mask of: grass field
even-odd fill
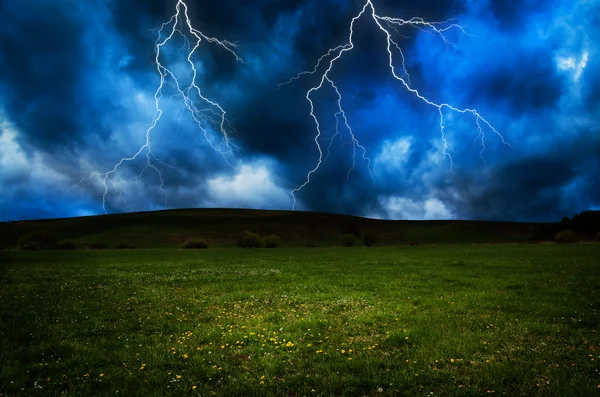
[[[177,250],[0,252],[0,395],[99,395],[144,396],[187,395],[250,396],[387,396],[394,395],[459,396],[505,395],[574,396],[600,395],[600,293],[600,244],[574,245],[519,245],[322,248]]]

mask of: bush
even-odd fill
[[[355,241],[355,236],[352,234],[344,234],[341,239],[343,246],[347,247],[351,247],[354,245]]]
[[[274,234],[272,234],[264,238],[264,246],[267,248],[277,248],[281,242],[281,238]]]
[[[570,229],[566,229],[568,230],[563,230],[559,232],[555,235],[554,240],[560,243],[574,243],[578,241],[578,237],[576,233],[572,230]]]
[[[180,248],[187,249],[206,249],[208,248],[208,244],[202,239],[190,239],[183,243],[184,244]]]
[[[87,246],[88,249],[108,249],[109,247],[107,244],[103,243],[92,243]]]
[[[135,249],[136,247],[132,245],[126,244],[122,244],[115,247],[117,249]]]
[[[362,239],[365,246],[370,247],[376,242],[377,238],[378,237],[376,232],[374,229],[368,228],[363,231],[362,235]]]
[[[72,241],[68,240],[64,240],[60,241],[57,247],[57,249],[64,250],[73,250],[76,248],[76,244]]]
[[[242,248],[263,248],[263,241],[258,234],[246,231],[240,235],[238,242],[238,246]]]
[[[27,234],[18,239],[18,248],[21,250],[52,250],[57,248],[58,243],[56,237],[44,231],[40,231]]]

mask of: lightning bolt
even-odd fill
[[[404,54],[400,46],[394,39],[393,33],[404,38],[398,29],[407,25],[420,31],[439,36],[446,45],[455,45],[446,39],[445,33],[452,29],[458,29],[464,34],[470,36],[460,25],[453,23],[454,19],[440,22],[428,22],[421,18],[415,17],[407,20],[399,18],[378,15],[372,0],[367,0],[360,12],[350,21],[349,35],[347,43],[330,49],[320,57],[312,70],[300,72],[289,80],[278,85],[278,90],[281,86],[291,83],[305,75],[315,75],[324,63],[326,69],[320,76],[319,84],[309,89],[305,95],[310,105],[310,115],[316,126],[316,135],[314,140],[319,153],[317,165],[307,173],[304,183],[290,192],[293,200],[292,210],[296,208],[296,194],[311,182],[311,177],[320,167],[324,161],[323,154],[319,140],[322,134],[320,123],[314,112],[314,104],[311,98],[311,94],[323,88],[326,83],[334,89],[337,95],[338,112],[336,114],[336,132],[332,139],[340,133],[338,117],[342,117],[345,127],[349,131],[353,148],[353,164],[347,175],[355,168],[357,147],[361,150],[372,178],[369,159],[366,155],[366,149],[358,142],[348,122],[345,111],[342,106],[342,96],[338,88],[329,75],[335,64],[345,53],[351,51],[354,47],[353,39],[355,22],[370,11],[370,15],[373,21],[386,38],[389,66],[392,76],[408,91],[421,101],[438,110],[440,120],[439,124],[443,146],[443,154],[450,161],[451,172],[454,168],[454,162],[449,151],[453,148],[448,142],[444,133],[444,110],[471,114],[475,119],[482,147],[479,155],[482,159],[485,146],[483,125],[499,136],[502,143],[514,149],[494,127],[474,109],[466,108],[458,108],[446,103],[436,103],[426,98],[416,89],[412,88],[409,74],[406,69]],[[398,73],[395,64],[394,52],[399,54],[402,73]],[[331,141],[327,148],[329,157]]]
[[[164,189],[164,180],[159,168],[161,166],[179,170],[165,163],[153,154],[151,136],[163,114],[160,104],[163,94],[163,89],[166,83],[170,84],[177,92],[170,98],[181,97],[185,106],[179,118],[180,123],[185,109],[202,132],[205,139],[213,150],[221,154],[226,163],[232,166],[227,156],[232,153],[233,149],[239,149],[231,140],[230,134],[233,130],[224,110],[220,104],[203,95],[200,88],[196,83],[197,71],[194,60],[194,54],[203,40],[227,51],[240,63],[244,63],[243,59],[238,55],[236,43],[208,36],[193,27],[188,14],[188,7],[183,0],[178,0],[175,14],[167,21],[154,30],[159,34],[155,44],[155,64],[160,77],[160,83],[154,95],[155,103],[155,112],[152,121],[145,134],[145,142],[133,156],[121,158],[107,173],[93,173],[76,184],[79,186],[93,178],[99,178],[104,188],[102,199],[103,210],[106,214],[106,199],[108,192],[108,184],[110,183],[124,202],[123,193],[117,190],[111,178],[124,163],[134,161],[145,152],[146,165],[138,176],[139,180],[147,169],[151,169],[158,174],[160,181],[159,187],[165,198],[165,208],[168,203],[168,196]],[[185,40],[182,50],[187,54],[186,58],[192,71],[191,83],[184,88],[175,75],[169,68],[162,64],[160,58],[162,49],[177,33]],[[208,134],[212,131],[220,132],[223,142],[222,146],[217,145]],[[192,99],[192,94],[198,95],[198,101]]]

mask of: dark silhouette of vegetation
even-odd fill
[[[377,233],[374,229],[370,228],[368,228],[363,231],[362,235],[362,239],[365,246],[370,247],[377,241],[377,237],[378,237]]]
[[[568,226],[570,224],[571,220],[569,217],[563,217],[563,218],[560,222],[559,224],[562,226]]]
[[[105,249],[109,249],[109,247],[107,244],[103,243],[92,243],[87,246],[88,249],[95,249],[100,250]]]
[[[132,245],[126,244],[122,244],[115,247],[117,249],[135,249],[136,247]]]
[[[76,245],[73,241],[69,240],[61,240],[57,246],[57,249],[62,250],[72,250],[76,249]]]
[[[182,247],[180,248],[187,249],[206,249],[208,248],[208,244],[202,239],[195,238],[197,239],[190,239],[183,243]]]
[[[565,230],[563,230],[559,232],[555,235],[554,240],[560,243],[574,243],[578,241],[579,240],[577,235],[573,230],[569,229]]]
[[[274,234],[265,237],[263,241],[266,248],[276,248],[280,245],[281,239],[280,237]]]
[[[37,231],[25,235],[18,239],[18,246],[19,250],[53,250],[57,248],[58,244],[57,238],[51,234],[45,231]]]
[[[242,248],[263,248],[263,241],[259,234],[253,233],[249,231],[244,231],[240,236],[238,240],[238,246]]]
[[[530,238],[530,241],[557,241],[555,238],[559,232],[570,230],[576,235],[578,240],[585,240],[590,241],[595,239],[598,233],[600,233],[600,211],[585,211],[571,218],[564,216],[560,222],[543,224],[535,228]]]
[[[351,247],[354,246],[355,242],[355,236],[352,234],[344,234],[341,238],[341,239],[343,246],[347,247]]]

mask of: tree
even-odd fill
[[[272,234],[264,238],[264,246],[267,248],[277,248],[281,242],[281,238],[274,234]]]
[[[253,233],[249,231],[244,231],[240,236],[238,240],[238,246],[242,248],[263,248],[263,241],[259,234]]]

